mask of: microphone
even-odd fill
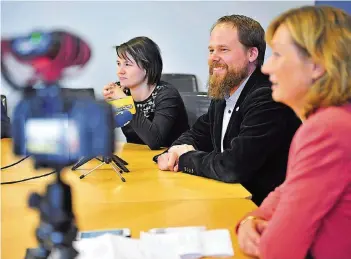
[[[115,125],[117,128],[126,126],[132,120],[133,116],[131,112],[127,110],[126,110],[114,115],[115,116]]]
[[[108,101],[108,103],[112,105],[114,114],[115,125],[118,129],[118,127],[123,127],[129,124],[130,121],[132,120],[133,116],[136,112],[135,105],[132,97],[130,96],[126,96],[128,97],[118,99],[116,100]]]

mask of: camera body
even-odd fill
[[[36,93],[24,99],[16,106],[13,116],[12,134],[13,140],[13,150],[16,155],[30,155],[34,157],[35,164],[35,168],[44,167],[62,168],[76,162],[80,157],[85,157],[108,156],[114,152],[114,147],[113,114],[111,106],[104,102],[100,102],[81,98],[81,99],[63,95],[59,87],[55,85],[36,90]]]

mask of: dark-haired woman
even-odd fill
[[[171,85],[160,80],[163,66],[161,55],[158,45],[150,39],[146,37],[136,37],[116,47],[117,57],[117,74],[119,78],[119,84],[111,83],[105,86],[103,90],[103,95],[106,100],[114,100],[131,95],[135,103],[136,111],[130,123],[121,129],[126,137],[128,143],[146,144],[153,150],[163,147],[168,147],[184,132],[189,129],[187,113],[182,99],[177,89]]]

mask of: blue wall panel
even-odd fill
[[[318,5],[328,5],[343,9],[351,15],[351,1],[315,1],[315,4]]]

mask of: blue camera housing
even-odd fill
[[[84,157],[108,156],[114,153],[114,122],[112,108],[108,103],[91,100],[75,98],[71,98],[62,95],[59,87],[55,86],[49,87],[37,90],[36,94],[22,100],[16,107],[14,112],[12,130],[14,153],[18,155],[31,155],[35,158],[35,167],[63,167],[74,164],[79,158]],[[41,136],[40,131],[36,132],[32,130],[31,134],[35,136],[34,141],[28,132],[30,122],[41,123],[37,129],[46,129],[45,125],[51,125],[52,132],[47,131]],[[73,131],[64,125],[68,122],[74,125]],[[70,142],[76,143],[74,150],[69,148]],[[72,136],[66,134],[75,134],[74,141],[67,141]],[[53,142],[51,143],[46,142],[43,135],[46,135],[48,140]],[[44,142],[45,148],[39,145],[40,142]]]

